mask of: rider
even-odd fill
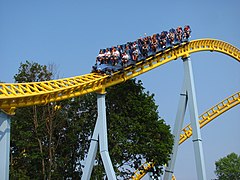
[[[105,60],[104,58],[105,64],[109,63],[111,55],[111,53],[109,49],[110,48],[107,48],[104,54]]]
[[[154,53],[156,53],[157,48],[158,44],[157,36],[155,33],[151,38],[152,45],[151,48]]]
[[[171,46],[172,44],[173,46],[174,42],[176,33],[175,29],[171,28],[168,33],[167,37]]]
[[[181,42],[182,41],[182,37],[183,31],[181,26],[178,26],[176,30],[176,35],[178,36],[176,36],[178,41]]]
[[[133,49],[132,56],[132,60],[136,62],[138,60],[139,52],[137,48],[138,47],[134,47]]]
[[[118,62],[120,56],[120,52],[114,47],[112,49],[112,56],[111,57],[112,65],[116,65]]]
[[[142,54],[145,59],[148,55],[148,46],[147,42],[144,42],[143,46],[142,47]]]
[[[129,59],[129,56],[125,50],[122,54],[122,62],[124,68],[126,66]]]
[[[187,39],[189,38],[191,33],[191,29],[189,25],[186,25],[184,28],[184,38]]]
[[[101,49],[96,59],[96,65],[101,64],[105,63],[104,62],[104,53],[102,49]]]
[[[162,49],[163,47],[163,50],[166,46],[167,34],[167,32],[166,31],[162,31],[160,35],[160,45]]]

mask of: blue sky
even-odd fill
[[[37,62],[42,65],[55,64],[60,77],[70,77],[89,73],[100,48],[104,48],[134,40],[147,33],[148,35],[182,25],[189,24],[192,28],[192,39],[209,38],[220,39],[240,48],[239,12],[240,1],[236,0],[221,1],[213,0],[192,1],[186,0],[169,2],[160,0],[146,1],[129,1],[125,0],[119,1],[101,1],[53,0],[49,1],[43,0],[39,1],[27,0],[16,1],[8,0],[0,0],[0,60],[1,64],[0,81],[13,82],[13,76],[18,73],[19,64],[27,60]],[[240,90],[240,67],[237,61],[223,54],[212,52],[202,52],[191,55],[197,95],[199,114],[203,112],[228,96]],[[207,175],[207,179],[215,178],[214,172],[216,160],[232,152],[240,154],[240,130],[240,116],[239,105],[224,114],[202,129],[202,136]],[[145,88],[155,95],[156,102],[159,106],[159,114],[169,124],[173,127],[183,78],[183,62],[179,59],[138,77],[142,80]],[[191,139],[180,146],[175,169],[176,179],[185,180],[196,179],[193,145]],[[189,123],[189,117],[187,116],[184,124]]]

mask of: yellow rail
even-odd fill
[[[240,91],[228,97],[219,103],[209,109],[199,116],[199,120],[200,128],[204,127],[207,124],[225,112],[239,104],[240,104]],[[146,162],[138,168],[134,173],[134,174],[131,178],[131,179],[136,180],[138,180],[145,176],[146,174],[149,170],[151,168],[155,165],[154,164],[153,162]],[[185,141],[192,136],[192,129],[190,124],[189,124],[182,129],[182,133],[180,135],[179,145],[183,143]],[[173,180],[177,179],[173,176],[172,179]]]
[[[15,108],[28,106],[45,104],[51,102],[59,101],[97,91],[100,92],[106,88],[128,80],[151,70],[164,64],[177,59],[180,57],[186,57],[193,53],[201,51],[214,51],[226,54],[240,62],[240,50],[232,45],[223,41],[212,39],[201,39],[197,40],[194,40],[188,43],[184,43],[171,49],[158,53],[154,56],[148,58],[144,61],[138,62],[135,67],[129,67],[125,69],[124,73],[116,72],[113,76],[109,77],[108,75],[101,75],[94,73],[68,78],[41,82],[23,83],[0,83],[0,109],[9,114],[14,114]],[[239,104],[239,92],[221,102],[204,113],[200,117],[200,127],[204,126],[215,118],[229,109]],[[180,144],[190,137],[192,134],[192,130],[190,124],[184,128],[180,136]],[[139,173],[135,171],[136,179],[141,179],[146,173],[148,169],[154,165],[150,162],[143,165]]]
[[[201,115],[199,116],[199,120],[200,128],[204,127],[204,126],[223,113],[227,111],[240,103],[240,92],[238,92],[234,94],[225,99],[216,105],[206,111]],[[192,129],[190,124],[189,124],[182,129],[182,133],[180,135],[180,139],[179,144],[183,143],[186,140],[192,135]]]
[[[4,110],[5,112],[10,114],[14,114],[15,108],[27,106],[37,105],[44,104],[51,102],[59,101],[70,98],[86,94],[92,92],[101,91],[106,88],[117,84],[142,74],[171,61],[183,57],[189,56],[189,54],[201,51],[213,51],[220,52],[232,57],[240,62],[240,50],[228,43],[219,40],[209,39],[200,39],[191,41],[167,50],[162,53],[161,52],[152,57],[147,58],[145,61],[138,62],[135,67],[127,67],[124,73],[116,72],[113,76],[101,75],[94,73],[68,78],[58,80],[54,80],[42,82],[24,83],[0,83],[0,109]]]
[[[154,162],[146,162],[142,164],[134,173],[134,174],[130,179],[138,180],[145,176],[148,171],[152,168],[154,167]]]

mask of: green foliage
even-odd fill
[[[83,163],[86,158],[90,144],[90,140],[93,132],[97,117],[97,98],[95,93],[93,93],[60,102],[50,103],[46,105],[21,108],[17,109],[16,114],[12,119],[11,138],[11,170],[10,179],[80,179],[82,172]],[[162,172],[161,167],[167,163],[172,148],[173,140],[170,129],[158,115],[157,108],[154,101],[154,95],[145,92],[141,82],[134,79],[107,89],[106,101],[108,130],[108,137],[109,151],[112,162],[118,177],[122,177],[126,179],[131,176],[133,171],[137,168],[144,162],[154,160],[156,167],[153,172],[159,176]],[[51,79],[53,73],[49,71],[47,67],[32,62],[26,61],[26,63],[20,65],[19,73],[14,76],[16,82],[42,81]],[[103,164],[98,152],[96,160],[98,160],[94,167],[91,179],[102,179],[105,175]],[[56,110],[55,106],[62,107]]]
[[[220,180],[239,180],[240,178],[240,156],[234,153],[232,153],[228,155],[227,156],[222,158],[215,162],[216,168],[215,173],[219,179]]]
[[[67,117],[66,111],[69,110],[65,108],[68,104],[67,100],[60,103],[50,103],[46,105],[21,108],[17,109],[16,114],[12,119],[11,138],[11,158],[10,179],[59,179],[71,177],[74,179],[80,179],[79,161],[80,153],[78,153],[79,145],[78,135],[82,131],[78,123],[83,123],[78,119],[75,121]],[[26,61],[25,65],[22,62],[19,69],[19,73],[14,76],[16,82],[25,82],[49,80],[53,72],[49,72],[46,67],[32,62]],[[62,108],[56,109],[57,106]]]
[[[169,155],[172,149],[173,141],[170,131],[170,127],[165,124],[163,120],[159,118],[157,108],[154,101],[154,95],[144,91],[141,81],[136,82],[135,79],[124,82],[126,83],[114,86],[108,89],[106,98],[107,108],[108,133],[109,141],[109,149],[116,172],[125,179],[129,177],[129,170],[137,169],[144,161],[154,161],[156,165],[154,172],[159,175],[163,172],[161,168],[169,159]]]
[[[46,65],[41,65],[35,62],[31,62],[27,61],[25,63],[21,63],[20,66],[19,71],[18,69],[18,74],[15,75],[14,78],[16,82],[23,82],[21,83],[28,82],[34,82],[50,80],[52,76],[52,72],[51,72],[48,70]]]

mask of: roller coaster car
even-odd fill
[[[173,40],[172,39],[172,43],[168,38],[167,41],[167,48],[172,48],[173,46],[180,45],[183,41],[183,36],[181,40],[178,39],[176,35]],[[185,41],[188,41],[187,37]]]
[[[100,73],[103,74],[112,75],[112,73],[119,71],[123,71],[125,67],[133,66],[137,63],[136,62],[132,60],[128,60],[128,62],[124,64],[123,64],[120,62],[119,61],[116,65],[106,64],[95,64],[92,68],[92,72]],[[140,58],[137,62],[141,61],[141,60]]]
[[[118,63],[119,64],[114,65],[114,66],[110,64],[95,64],[92,68],[92,72],[94,72],[98,73],[111,75],[113,73],[123,69],[122,65]]]
[[[183,36],[182,41],[183,42],[188,42],[190,40],[188,38],[184,38]]]
[[[177,46],[181,46],[182,43],[186,43],[190,41],[189,40],[191,33],[191,29],[188,25],[184,27],[184,31],[182,32],[180,31],[177,35],[177,31],[173,28],[168,31],[162,31],[161,34],[156,34],[152,37],[157,38],[154,40],[159,40],[150,43],[146,43],[149,39],[144,44],[144,40],[138,39],[138,41],[131,42],[127,42],[127,44],[121,45],[116,46],[118,47],[112,47],[115,49],[109,48],[100,50],[99,57],[99,58],[104,57],[104,58],[105,60],[101,59],[97,59],[97,64],[95,64],[92,68],[92,72],[94,72],[102,74],[106,74],[110,75],[118,71],[123,72],[125,68],[130,68],[135,67],[136,63],[141,61],[145,62],[147,58],[154,57],[157,53],[161,52],[161,53],[168,49],[171,49]],[[129,58],[127,62],[123,63],[127,59],[123,60],[121,55],[117,56],[115,55],[110,57],[110,53],[111,51],[116,49],[120,52],[128,54]],[[107,56],[103,55],[102,53],[107,53]],[[134,53],[136,49],[139,50],[135,53]],[[134,45],[137,43],[137,46]],[[107,59],[105,59],[105,57],[107,57]],[[144,46],[144,51],[143,49]],[[117,59],[115,58],[118,57]]]
[[[95,64],[92,68],[92,72],[94,72],[104,74],[109,74],[107,73],[111,72],[111,66],[108,64]]]

